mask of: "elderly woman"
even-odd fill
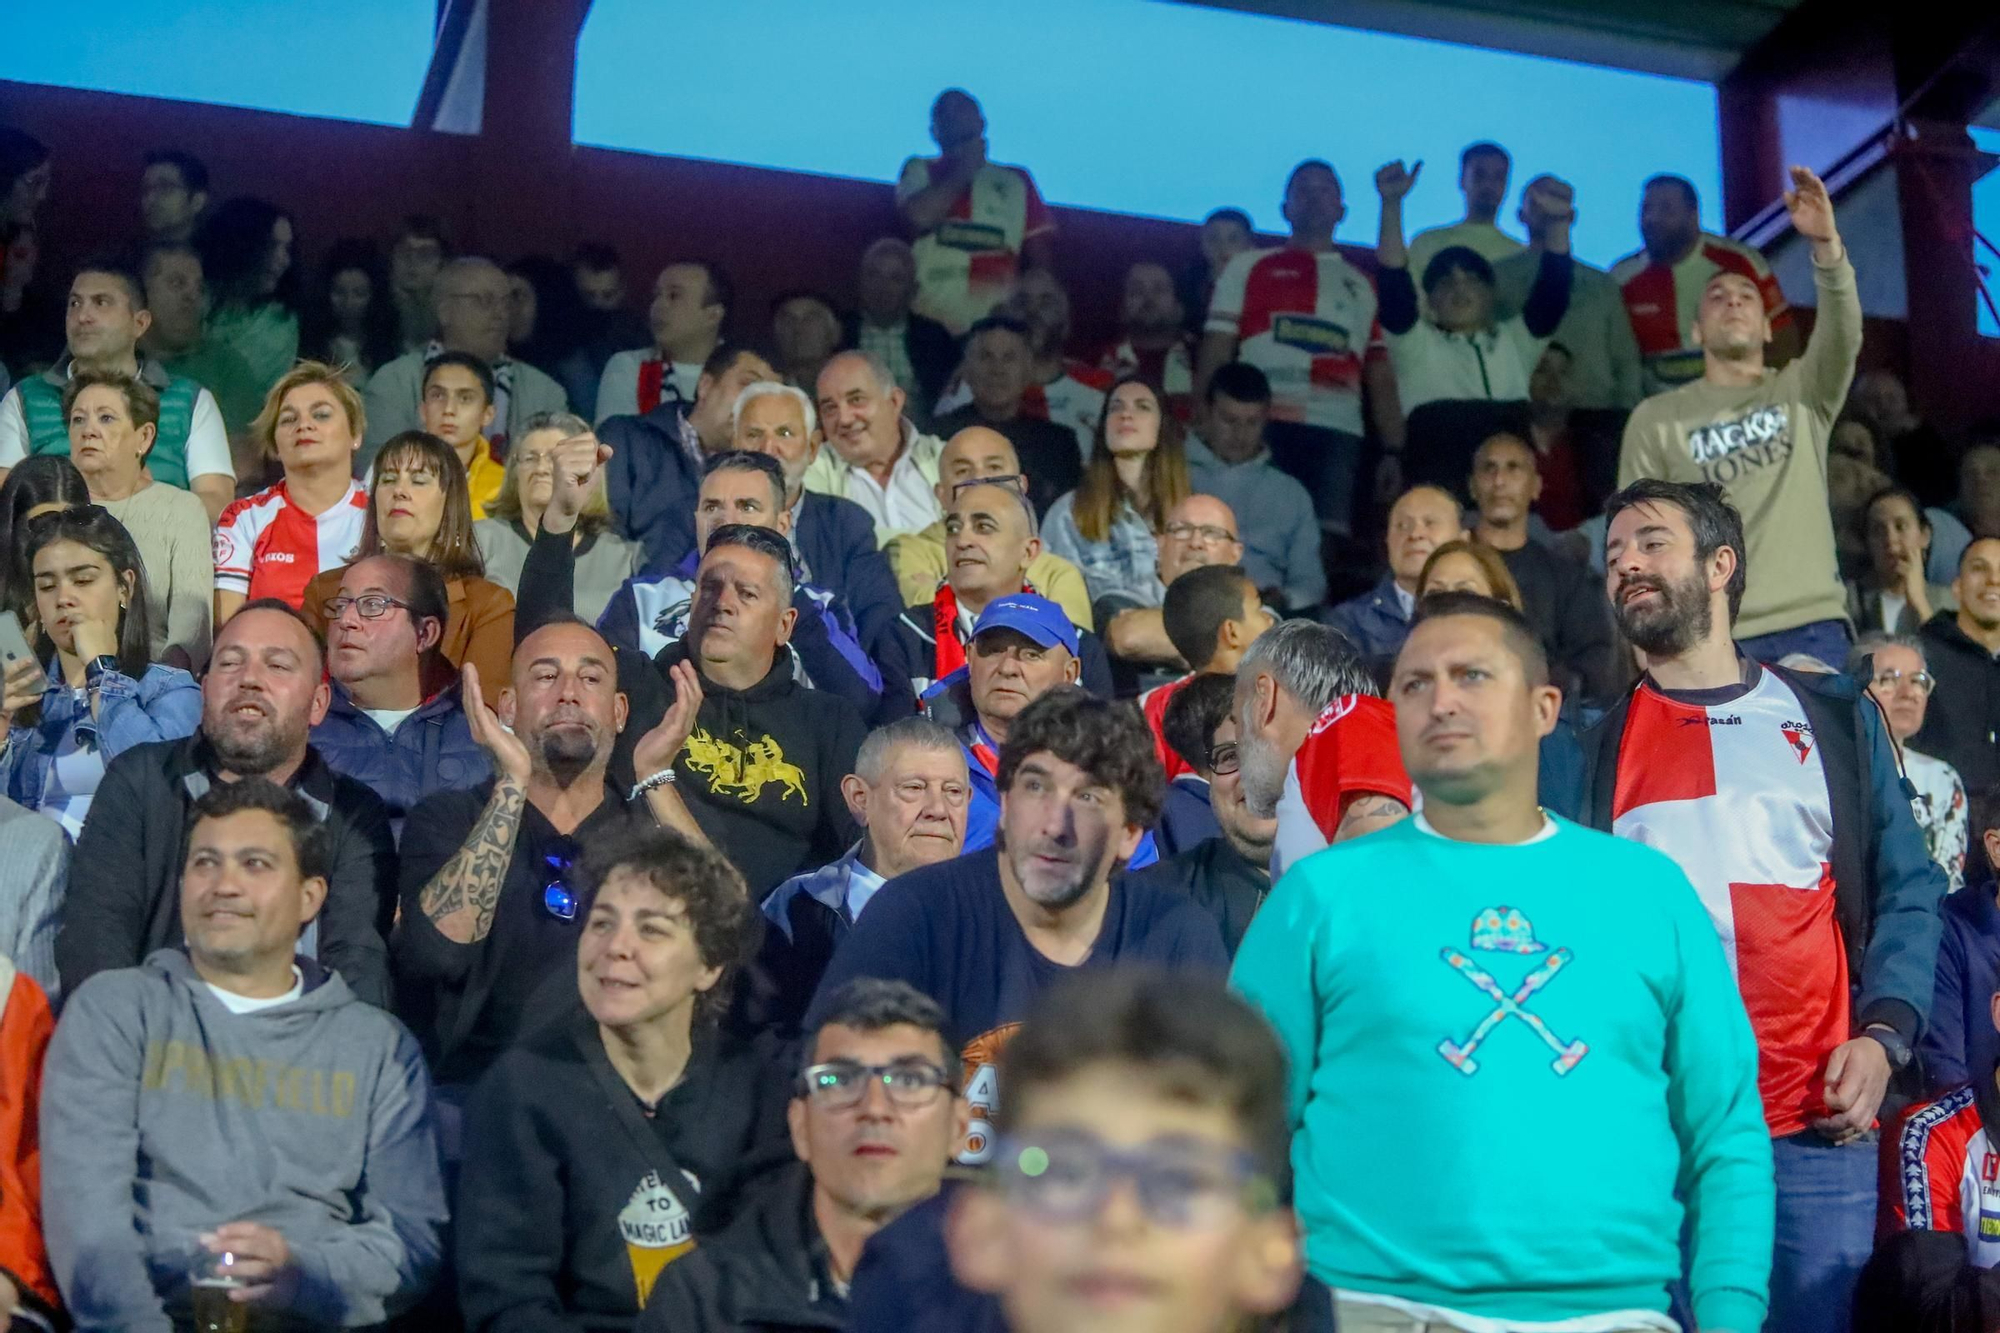
[[[590,426],[580,417],[567,413],[538,413],[529,420],[519,441],[510,449],[500,492],[488,507],[488,517],[474,522],[474,534],[485,564],[486,578],[516,594],[521,571],[553,492],[555,450],[567,438],[590,434]],[[573,611],[594,625],[618,589],[645,563],[643,548],[613,532],[607,495],[601,483],[577,521],[572,541],[575,563]]]
[[[474,538],[468,476],[454,449],[436,436],[409,430],[391,438],[376,457],[363,530],[353,561],[386,551],[421,559],[437,568],[446,581],[449,611],[438,650],[455,670],[472,661],[484,681],[508,681],[514,641],[514,596],[484,577],[484,565]],[[328,632],[327,601],[338,594],[345,567],[321,572],[306,587],[303,610],[324,638]]]
[[[1107,397],[1080,485],[1050,505],[1042,530],[1044,550],[1075,563],[1083,573],[1093,607],[1112,596],[1127,606],[1160,606],[1165,593],[1158,571],[1157,535],[1171,512],[1192,492],[1180,424],[1164,411],[1160,394],[1143,379],[1127,376],[1115,383]],[[1100,612],[1097,623],[1105,624],[1110,617]]]
[[[1909,748],[1908,740],[1922,728],[1935,679],[1929,673],[1922,643],[1917,637],[1876,633],[1863,634],[1850,652],[1847,673],[1863,684],[1881,709],[1900,754],[1906,774],[1918,794],[1912,805],[1933,860],[1946,872],[1952,892],[1963,886],[1968,829],[1967,797],[1960,777],[1949,763]]]
[[[33,579],[40,665],[22,660],[8,666],[0,699],[0,726],[6,730],[5,750],[0,752],[0,777],[8,797],[59,822],[72,840],[77,836],[108,763],[127,748],[147,742],[188,737],[200,722],[203,699],[190,673],[150,661],[146,576],[138,549],[121,524],[100,506],[83,506],[44,513],[27,522],[25,553]]]
[[[145,564],[151,658],[198,670],[205,663],[210,645],[214,587],[213,544],[208,512],[199,495],[153,481],[144,463],[156,436],[160,405],[156,389],[140,380],[119,374],[83,371],[70,376],[63,397],[72,461],[84,479],[91,500],[108,511],[129,533]]]

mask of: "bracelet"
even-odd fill
[[[660,787],[672,785],[677,781],[674,769],[667,767],[638,782],[632,789],[628,800],[636,801],[649,792]]]

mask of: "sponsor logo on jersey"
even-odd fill
[[[1715,716],[1702,716],[1684,717],[1677,719],[1677,724],[1684,727],[1701,725],[1705,723],[1710,726],[1742,726],[1743,720],[1740,715],[1717,715]]]
[[[270,564],[274,563],[291,564],[296,562],[296,554],[288,550],[274,549],[260,552],[257,557],[257,563],[262,564]]]
[[[1320,355],[1342,354],[1351,350],[1352,342],[1348,329],[1331,321],[1295,314],[1279,314],[1274,317],[1271,330],[1273,339],[1278,343]]]
[[[967,252],[978,253],[1007,250],[1006,233],[1002,227],[965,220],[948,220],[939,225],[934,234],[936,241],[944,247]]]

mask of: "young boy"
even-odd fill
[[[421,388],[419,414],[423,429],[450,444],[466,467],[474,520],[484,518],[488,507],[497,497],[505,477],[505,464],[494,457],[485,433],[495,420],[495,381],[492,369],[477,357],[462,352],[443,352],[426,362]]]
[[[1300,1286],[1302,1260],[1290,1212],[1283,1207],[1288,1154],[1283,1056],[1270,1029],[1247,1005],[1211,980],[1127,967],[1082,973],[1044,995],[1003,1055],[1001,1082],[1008,1091],[996,1118],[1002,1137],[985,1184],[958,1193],[946,1228],[951,1267],[961,1284],[997,1295],[1012,1333],[1220,1333],[1287,1308]]]

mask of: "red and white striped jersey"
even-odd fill
[[[1721,937],[1758,1042],[1760,1092],[1773,1136],[1795,1134],[1826,1115],[1823,1084],[1828,1055],[1850,1036],[1849,978],[1831,868],[1832,808],[1820,752],[1802,705],[1790,686],[1771,671],[1760,671],[1756,685],[1732,702],[1705,707],[1678,702],[1643,683],[1632,698],[1620,746],[1613,802],[1613,832],[1670,854],[1692,881]]]
[[[1108,349],[1099,360],[1099,368],[1114,378],[1135,373],[1161,389],[1167,397],[1167,405],[1184,425],[1192,418],[1195,350],[1193,338],[1182,337],[1167,348],[1155,351],[1144,351],[1134,348],[1129,340],[1121,340]]]
[[[917,312],[941,322],[955,335],[961,335],[1011,292],[1026,239],[1055,232],[1055,220],[1027,172],[1022,168],[986,163],[961,194],[939,226],[914,241],[918,287],[914,305]],[[902,167],[895,193],[899,203],[929,187],[942,159],[910,158]]]
[[[1781,288],[1761,253],[1729,238],[1703,233],[1691,254],[1670,267],[1656,262],[1643,250],[1626,257],[1611,268],[1611,276],[1619,287],[1644,361],[1647,393],[1657,393],[1698,379],[1703,371],[1703,355],[1690,336],[1704,288],[1718,272],[1736,272],[1753,280],[1758,286],[1774,328],[1787,326],[1791,314]]]
[[[1362,373],[1365,358],[1386,355],[1373,281],[1334,250],[1315,252],[1288,248],[1239,253],[1221,271],[1210,304],[1206,332],[1226,334],[1238,340],[1238,357],[1264,371],[1273,389],[1271,419],[1335,429],[1357,435],[1362,433]]]
[[[1029,385],[1018,404],[1021,417],[1049,421],[1069,428],[1077,437],[1081,456],[1087,460],[1094,450],[1097,425],[1103,412],[1107,391],[1116,378],[1111,372],[1083,361],[1064,358],[1062,375],[1049,383]],[[955,377],[939,398],[933,410],[936,415],[944,415],[972,402],[971,391],[961,377]]]
[[[361,541],[369,494],[359,481],[352,482],[344,498],[317,516],[308,515],[291,500],[284,482],[228,505],[219,518],[213,538],[216,589],[244,594],[248,598],[277,597],[296,607],[301,605],[307,584],[317,573],[340,567],[352,559]]]
[[[1986,1269],[2000,1263],[2000,1155],[1987,1113],[1992,1107],[1994,1089],[1989,1075],[1982,1097],[1979,1085],[1962,1086],[1935,1100],[1910,1106],[1883,1145],[1879,1229],[1883,1236],[1907,1229],[1962,1233],[1970,1264]]]
[[[1413,811],[1418,806],[1414,789],[1400,758],[1393,706],[1377,696],[1345,695],[1334,698],[1315,720],[1289,766],[1276,812],[1277,828],[1271,870],[1274,881],[1298,861],[1329,846],[1340,827],[1348,796],[1364,793],[1391,795]]]
[[[1168,781],[1195,771],[1168,742],[1164,733],[1164,718],[1168,705],[1181,688],[1196,677],[1194,672],[1154,687],[1141,694],[1138,701],[1154,738],[1156,753],[1165,769],[1165,774]]]

